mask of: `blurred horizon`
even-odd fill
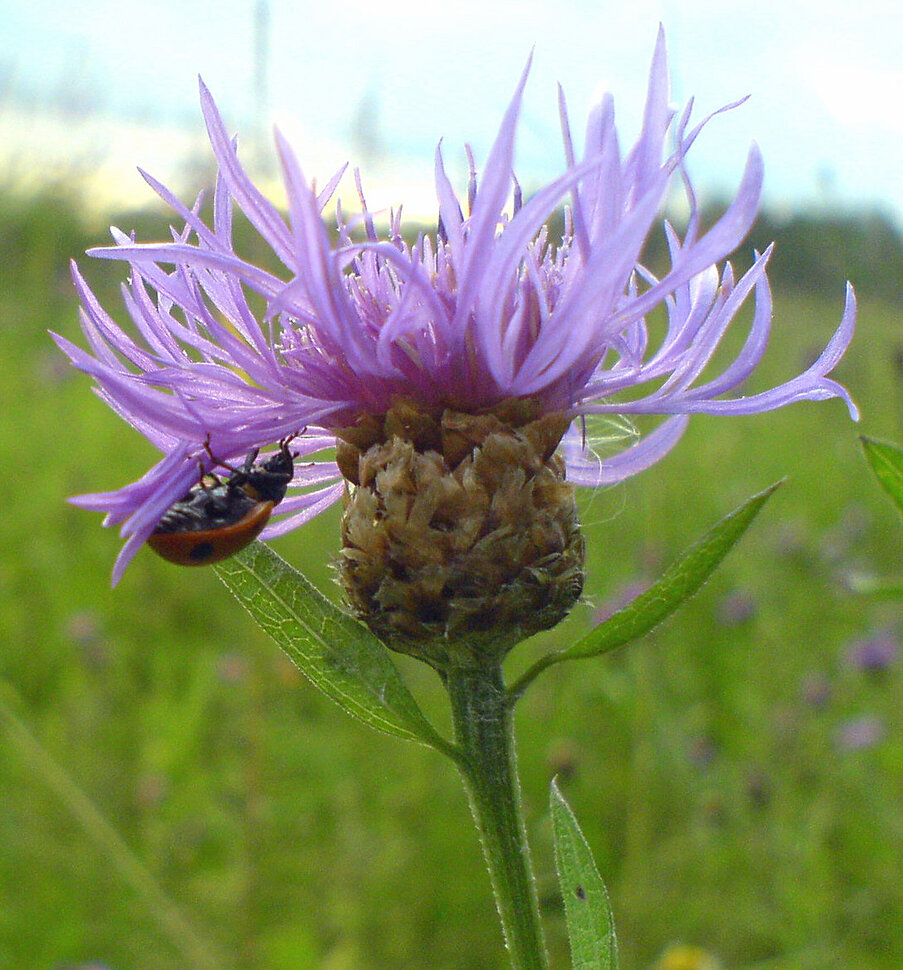
[[[12,190],[67,185],[97,214],[149,205],[155,196],[134,171],[138,165],[188,199],[208,183],[213,164],[196,95],[199,72],[211,88],[231,131],[238,133],[245,162],[278,201],[271,124],[284,129],[307,175],[322,184],[343,163],[360,166],[369,206],[377,210],[401,204],[414,219],[434,218],[433,153],[440,138],[452,176],[464,179],[464,142],[472,143],[480,166],[531,48],[534,60],[519,131],[516,171],[527,192],[562,171],[555,84],[562,81],[577,138],[587,109],[605,84],[612,90],[625,144],[639,126],[657,23],[664,22],[670,53],[673,101],[679,105],[696,95],[695,118],[750,94],[746,104],[713,120],[689,155],[689,167],[705,202],[726,198],[735,190],[751,140],[759,141],[766,161],[764,207],[772,213],[875,214],[903,225],[903,178],[898,174],[903,124],[881,105],[881,96],[903,88],[903,67],[887,38],[903,23],[903,13],[878,0],[863,0],[854,13],[839,6],[835,15],[808,0],[789,9],[769,0],[752,12],[729,0],[714,13],[710,0],[695,0],[683,5],[644,0],[629,15],[611,5],[569,0],[551,23],[539,2],[530,4],[510,24],[502,5],[456,4],[439,14],[403,0],[392,0],[375,11],[357,2],[346,5],[352,29],[311,4],[288,5],[275,0],[227,0],[212,19],[197,2],[105,5],[77,0],[62,10],[51,0],[9,9],[0,43],[0,185]],[[350,171],[339,192],[348,204],[357,200]]]

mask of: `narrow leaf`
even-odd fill
[[[263,543],[256,541],[244,550],[214,567],[224,583],[309,680],[349,713],[375,728],[401,738],[420,741],[448,753],[449,745],[439,737],[420,710],[390,658],[386,647],[363,626],[329,601],[303,576]]]
[[[594,657],[628,643],[646,634],[671,614],[700,588],[744,533],[769,497],[782,483],[778,482],[751,498],[723,519],[682,555],[654,585],[569,647],[541,658],[510,688],[509,695],[513,704],[540,673],[554,664],[567,660]]]
[[[701,587],[741,537],[770,496],[781,483],[778,482],[751,498],[723,519],[683,554],[653,586],[638,596],[626,607],[613,615],[560,655],[572,658],[595,656],[634,640],[650,631],[688,599]]]
[[[571,953],[573,970],[616,970],[618,965],[617,942],[608,894],[576,819],[553,779],[551,786],[550,807],[556,864],[564,906]]]
[[[868,460],[879,482],[903,514],[903,448],[891,443],[862,437],[861,441]]]

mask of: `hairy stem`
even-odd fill
[[[459,764],[481,841],[512,966],[516,970],[547,970],[548,965],[542,935],[535,884],[531,868],[517,774],[511,711],[499,666],[486,669],[454,669],[446,675],[446,685],[450,699],[456,741],[462,754]]]

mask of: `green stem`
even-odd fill
[[[461,756],[458,761],[480,837],[513,970],[547,970],[548,966],[542,935],[536,891],[531,867],[517,774],[511,711],[500,668],[453,670],[446,677],[456,740]]]

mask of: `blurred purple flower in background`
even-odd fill
[[[603,623],[617,612],[629,606],[634,600],[648,589],[650,585],[648,581],[637,579],[622,586],[613,591],[600,606],[594,610],[592,623],[596,625]]]
[[[873,747],[883,739],[886,733],[886,728],[882,719],[874,715],[864,715],[855,719],[850,720],[840,725],[836,734],[836,744],[839,751],[850,752],[867,749]]]
[[[804,676],[800,685],[800,694],[803,701],[809,706],[817,710],[825,708],[832,699],[833,691],[831,683],[827,677],[821,671],[810,671]]]
[[[899,636],[889,629],[874,632],[868,636],[854,641],[848,648],[846,654],[846,660],[848,664],[868,673],[880,673],[886,670],[898,657],[900,645]]]
[[[148,175],[145,179],[185,222],[168,244],[142,244],[114,229],[115,245],[91,254],[128,262],[131,276],[123,295],[137,334],[132,337],[112,320],[74,269],[89,353],[57,335],[56,341],[76,366],[96,379],[99,396],[165,455],[141,480],[113,492],[79,496],[75,504],[106,513],[105,525],[120,525],[127,540],[114,569],[114,583],[164,513],[217,459],[239,462],[247,452],[299,432],[291,448],[306,459],[334,443],[334,433],[369,415],[384,415],[399,398],[421,407],[478,413],[512,399],[530,399],[542,413],[564,413],[574,422],[561,443],[570,481],[592,487],[624,479],[652,465],[676,445],[692,413],[752,414],[799,401],[840,397],[857,416],[847,392],[829,377],[852,338],[856,303],[849,287],[841,323],[818,358],[804,372],[771,389],[745,396],[729,396],[750,376],[766,349],[773,310],[766,269],[770,248],[738,280],[724,258],[744,239],[757,214],[762,177],[761,155],[753,145],[735,199],[708,232],[702,232],[695,195],[683,162],[711,115],[691,128],[692,101],[678,114],[669,103],[665,37],[660,33],[654,54],[642,127],[635,145],[622,155],[609,94],[588,115],[582,158],[576,152],[563,96],[559,97],[566,161],[565,173],[523,202],[513,172],[514,139],[527,71],[521,79],[478,180],[473,162],[465,206],[458,199],[437,149],[435,172],[439,220],[437,236],[403,237],[400,210],[391,213],[386,233],[379,235],[357,180],[363,214],[348,219],[336,205],[337,241],[331,241],[322,217],[344,170],[317,192],[281,135],[276,136],[289,207],[287,219],[253,186],[206,88],[201,88],[202,107],[219,170],[210,225],[201,218],[201,199],[190,209]],[[336,501],[344,487],[333,461],[314,461],[297,465],[293,487],[263,539],[293,529]],[[666,419],[647,435],[601,460],[587,446],[583,418],[605,414],[660,415]],[[642,251],[675,177],[683,184],[690,216],[682,236],[665,223],[671,265],[657,278],[641,261]],[[238,205],[286,270],[278,276],[244,259],[232,246],[232,205]],[[751,295],[755,308],[743,348],[719,375],[705,371],[737,311]],[[545,224],[568,198],[563,242],[552,242]],[[647,314],[661,305],[666,313],[660,329],[647,325]]]
[[[754,617],[758,608],[756,598],[746,590],[735,590],[724,598],[717,609],[717,617],[720,623],[729,627],[741,625]]]

